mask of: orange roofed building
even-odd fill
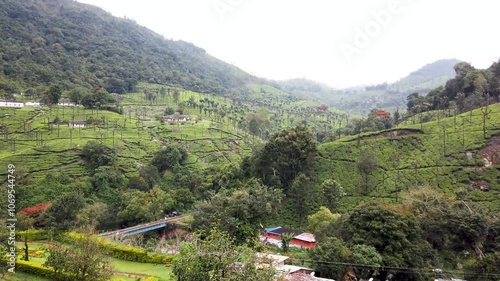
[[[374,115],[380,118],[390,118],[391,116],[390,112],[388,112],[382,109],[377,109],[379,110],[376,110],[374,114],[376,114]]]
[[[315,246],[316,242],[315,238],[313,234],[297,230],[290,229],[279,226],[280,227],[268,228],[265,229],[266,235],[266,242],[274,244],[280,246],[281,242],[281,234],[286,233],[292,233],[293,237],[290,243],[290,247],[303,248],[311,248]]]

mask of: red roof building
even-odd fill
[[[305,248],[310,248],[314,247],[316,242],[315,238],[313,234],[297,230],[290,229],[279,226],[274,228],[265,228],[266,236],[266,240],[274,244],[281,244],[281,234],[286,233],[292,233],[293,237],[290,243],[290,247]]]
[[[379,110],[376,110],[374,114],[376,114],[374,115],[380,118],[390,118],[391,116],[392,115],[388,112],[382,109],[377,109]]]

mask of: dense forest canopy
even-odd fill
[[[138,81],[179,85],[185,88],[203,92],[224,93],[228,88],[241,86],[250,76],[244,72],[209,55],[202,49],[188,42],[168,40],[131,20],[114,17],[110,14],[96,7],[67,0],[43,0],[25,1],[5,0],[0,7],[0,84],[0,91],[11,93],[25,91],[30,88],[40,87],[52,83],[60,83],[65,90],[80,86],[91,89],[98,85],[102,85],[111,93],[122,93],[132,91]]]

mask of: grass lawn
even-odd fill
[[[167,281],[174,280],[171,278],[172,268],[162,265],[154,264],[140,263],[125,261],[117,259],[111,258],[111,265],[114,271],[129,273],[134,273],[139,275],[154,276],[160,279],[160,281]]]
[[[32,275],[20,272],[17,272],[13,274],[7,274],[3,276],[1,280],[6,281],[50,281],[50,279],[48,279],[34,275]],[[113,277],[109,280],[131,281],[135,281],[138,279],[134,278],[119,276],[111,276]],[[159,279],[162,280],[171,280],[169,279]]]

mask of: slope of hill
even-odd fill
[[[388,90],[407,93],[416,92],[426,93],[435,88],[444,85],[448,79],[452,79],[455,75],[454,66],[461,61],[456,59],[442,59],[426,65],[394,83],[388,85]]]
[[[25,91],[30,87],[44,86],[56,82],[68,89],[78,86],[92,88],[98,85],[103,85],[111,92],[122,93],[132,91],[138,81],[178,85],[201,92],[224,93],[227,88],[243,86],[250,75],[209,55],[202,49],[188,42],[167,40],[148,29],[130,20],[118,18],[96,7],[68,0],[42,0],[26,1],[4,0],[0,6],[0,89],[13,93]]]
[[[429,186],[438,190],[495,212],[500,212],[500,162],[498,157],[500,134],[500,103],[489,106],[491,112],[485,119],[481,109],[455,116],[445,117],[446,111],[429,112],[426,118],[433,121],[421,123],[414,119],[407,121],[402,125],[389,131],[367,133],[358,137],[350,137],[324,144],[319,146],[320,156],[318,171],[322,179],[333,178],[343,186],[347,196],[342,199],[342,205],[346,210],[360,202],[380,198],[390,201],[398,201],[398,192],[416,188],[420,186]],[[358,170],[357,165],[361,160],[361,155],[372,153],[377,163],[377,168],[365,178]],[[485,126],[483,131],[483,120],[487,120]]]

